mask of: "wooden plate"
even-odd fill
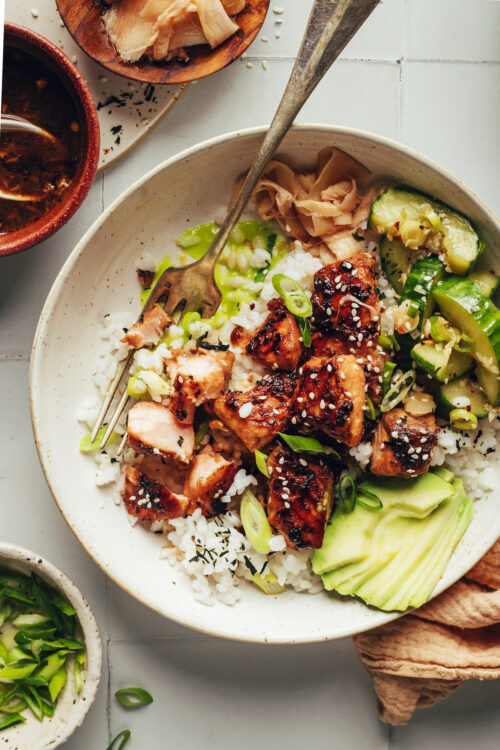
[[[238,58],[250,45],[258,33],[265,19],[270,0],[248,0],[244,9],[234,18],[240,29],[224,43],[213,50],[207,45],[198,45],[189,48],[189,62],[182,62],[174,59],[168,62],[152,62],[146,59],[134,63],[124,62],[118,54],[105,29],[102,19],[105,6],[102,0],[82,0],[76,3],[72,0],[57,0],[58,10],[67,28],[79,46],[93,59],[111,71],[128,78],[143,82],[152,83],[177,84],[186,83],[205,77],[222,69]]]

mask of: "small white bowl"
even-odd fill
[[[86,649],[85,680],[82,692],[77,693],[72,675],[68,676],[67,682],[59,697],[56,709],[53,717],[45,717],[41,722],[28,710],[22,713],[26,718],[25,722],[0,732],[0,745],[7,750],[52,750],[63,744],[81,724],[95,699],[100,680],[102,655],[101,641],[97,624],[89,605],[77,587],[65,574],[52,564],[28,549],[5,542],[0,542],[0,568],[5,567],[28,575],[33,571],[49,584],[60,590],[76,610]]]

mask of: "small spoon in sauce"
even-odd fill
[[[57,138],[47,131],[24,118],[10,114],[2,114],[0,117],[0,132],[18,132],[33,133],[49,139],[54,142],[57,142]]]
[[[63,148],[58,139],[50,133],[44,129],[19,116],[8,114],[2,114],[0,117],[0,132],[17,132],[37,135],[51,141],[57,149]],[[34,202],[42,200],[45,196],[42,194],[33,194],[6,192],[0,186],[0,199],[27,202]]]

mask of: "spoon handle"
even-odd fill
[[[297,58],[281,101],[253,164],[250,169],[231,208],[206,254],[199,263],[204,266],[207,272],[212,269],[229,238],[231,232],[247,203],[257,183],[282,140],[291,126],[296,116],[316,86],[350,40],[378,4],[380,0],[315,0],[310,15]]]

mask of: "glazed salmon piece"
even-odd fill
[[[174,351],[174,356],[165,362],[168,374],[171,379],[174,391],[169,403],[169,408],[179,421],[188,424],[192,424],[196,406],[214,399],[223,392],[234,361],[234,355],[230,352],[206,352],[199,350],[195,353],[188,353],[181,351]]]
[[[374,404],[380,404],[383,396],[382,378],[385,362],[389,360],[389,356],[377,342],[376,337],[365,338],[360,342],[351,342],[339,337],[326,336],[320,333],[316,333],[312,335],[311,353],[315,356],[329,356],[347,354],[351,354],[355,356],[359,364],[362,364],[365,373],[367,394]]]
[[[412,477],[427,472],[430,466],[432,450],[437,442],[437,436],[440,430],[433,415],[429,414],[413,417],[399,407],[383,414],[374,434],[372,445],[373,449],[370,468],[373,474],[384,476]]]
[[[136,349],[149,346],[156,345],[159,341],[163,334],[165,327],[172,325],[173,321],[164,311],[159,304],[155,304],[139,321],[130,328],[121,341]]]
[[[237,470],[237,464],[227,460],[219,453],[213,450],[211,446],[206,446],[200,453],[196,455],[190,465],[188,474],[185,481],[183,493],[191,500],[191,508],[201,507],[203,514],[207,516],[222,513],[227,510],[227,504],[222,502],[221,498],[227,491],[231,485]]]
[[[228,391],[218,397],[214,403],[214,411],[217,417],[238,436],[247,448],[251,452],[269,443],[276,435],[285,428],[289,421],[292,413],[292,404],[298,385],[298,378],[295,372],[291,373],[281,371],[277,371],[262,379],[251,390],[244,392]]]
[[[288,311],[282,299],[272,299],[268,304],[269,314],[264,322],[251,337],[246,346],[245,350],[247,355],[264,365],[276,369],[291,371],[297,367],[301,358],[303,349],[300,331],[294,316]]]
[[[331,472],[321,460],[304,455],[300,456],[280,444],[269,455],[267,465],[270,475],[267,508],[268,519],[272,527],[284,536],[289,547],[296,549],[321,547],[326,526],[332,509],[333,499],[333,478]]]
[[[189,504],[189,498],[175,493],[143,472],[137,465],[133,466],[129,465],[125,470],[125,486],[123,494],[123,499],[128,513],[142,521],[152,522],[158,520],[165,520],[180,517],[186,514]]]
[[[337,334],[352,342],[359,341],[380,332],[380,305],[376,288],[377,276],[375,268],[375,258],[372,254],[362,253],[349,259],[327,265],[314,274],[314,291],[311,299],[313,307],[313,321],[315,328],[326,334]]]
[[[151,401],[139,401],[129,410],[127,431],[130,446],[138,453],[151,453],[164,456],[167,458],[172,457],[187,464],[193,454],[195,437],[192,425],[181,424],[175,417],[167,406]]]
[[[319,357],[308,360],[298,371],[301,375],[299,387],[295,401],[292,423],[310,429],[320,429],[331,437],[351,447],[358,445],[362,438],[366,397],[365,392],[366,383],[363,368],[354,355],[340,355],[331,357]]]

